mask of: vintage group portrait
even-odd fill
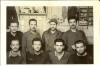
[[[6,64],[10,65],[15,64],[94,64],[94,47],[93,42],[94,44],[93,35],[93,28],[94,24],[93,13],[93,6],[26,6],[22,5],[24,6],[6,6]]]

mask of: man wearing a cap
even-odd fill
[[[53,18],[53,20],[52,18],[49,22],[50,28],[46,31],[43,33],[42,38],[43,42],[45,45],[45,49],[46,51],[50,51],[54,50],[54,46],[53,48],[54,44],[54,40],[61,37],[62,33],[61,31],[57,30],[57,20]]]

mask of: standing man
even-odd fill
[[[70,56],[69,59],[68,63],[71,64],[93,64],[93,59],[92,55],[89,54],[86,50],[86,44],[83,42],[85,41],[79,40],[75,42],[75,47],[76,53]]]
[[[19,24],[17,20],[15,19],[13,19],[10,23],[9,30],[10,28],[10,32],[7,32],[7,40],[6,38],[7,42],[7,51],[10,51],[11,50],[10,45],[12,40],[17,39],[19,40],[19,43],[22,44],[22,34],[23,36],[22,32],[18,31],[18,28]],[[21,46],[22,45],[20,45],[20,46]]]
[[[64,39],[68,47],[68,51],[73,54],[74,53],[73,49],[76,48],[74,46],[74,42],[76,42],[78,40],[83,40],[87,45],[87,39],[83,31],[79,30],[78,30],[76,26],[77,26],[77,19],[74,17],[70,17],[72,18],[68,18],[69,26],[70,26],[70,30],[69,30],[63,34],[62,38]]]
[[[38,33],[36,29],[37,25],[37,20],[35,19],[31,19],[30,18],[29,23],[30,30],[25,33],[24,34],[22,38],[22,50],[24,54],[25,60],[26,58],[26,52],[28,52],[33,53],[32,44],[32,40],[35,38],[40,38],[40,34]]]
[[[45,47],[46,49],[44,50],[48,51],[51,51],[55,49],[53,48],[54,44],[54,40],[61,37],[62,33],[61,32],[57,30],[57,20],[56,19],[52,19],[49,21],[50,27],[47,31],[46,30],[43,34],[42,38],[44,45],[45,43]]]
[[[69,52],[64,51],[65,45],[64,40],[60,39],[57,39],[53,42],[55,42],[54,48],[55,50],[49,53],[51,63],[54,64],[67,64],[68,62],[69,56],[70,56]]]

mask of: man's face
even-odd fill
[[[63,42],[56,42],[55,46],[54,47],[56,52],[61,53],[63,51],[64,47]]]
[[[56,29],[57,25],[55,22],[51,22],[49,23],[50,25],[51,30],[55,31],[54,30]]]
[[[77,24],[75,19],[71,19],[70,18],[69,23],[71,29],[76,29],[76,26]]]
[[[11,46],[12,51],[16,52],[17,51],[19,50],[19,41],[15,40],[14,39],[11,43],[10,48]]]
[[[38,50],[39,52],[42,46],[41,45],[41,41],[34,41],[32,45],[33,49],[38,52]]]
[[[83,43],[80,43],[75,45],[76,47],[77,54],[78,53],[82,55],[85,51],[86,47],[86,46],[83,45]]]
[[[30,25],[30,29],[33,31],[35,31],[37,26],[37,22],[35,21],[31,21],[29,27]]]
[[[16,32],[18,29],[18,24],[16,23],[11,23],[9,28],[10,28],[11,33],[12,32]]]

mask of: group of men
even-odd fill
[[[13,20],[10,24],[9,29],[10,27],[10,32],[7,32],[7,64],[91,64],[93,63],[93,59],[88,53],[86,50],[86,45],[88,44],[87,39],[83,31],[77,29],[77,22],[76,18],[72,17],[70,18],[68,18],[69,26],[70,26],[70,30],[66,31],[67,32],[62,32],[57,29],[57,25],[58,23],[56,19],[50,19],[49,24],[50,24],[50,28],[46,31],[43,33],[42,37],[41,37],[39,32],[36,30],[37,26],[37,20],[35,19],[31,19],[29,20],[29,24],[30,30],[24,33],[24,34],[19,31],[18,30],[19,23],[15,20]]]

